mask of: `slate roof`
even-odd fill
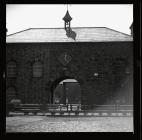
[[[6,40],[7,43],[12,43],[25,42],[108,42],[127,41],[133,41],[133,37],[129,35],[116,31],[115,30],[104,27],[72,27],[72,29],[75,33],[76,31],[76,40],[71,39],[73,38],[68,38],[66,34],[66,32],[64,28],[30,28],[26,30],[21,31],[10,35],[7,35]]]

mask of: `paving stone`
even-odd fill
[[[84,116],[78,117],[55,117],[37,116],[23,116],[19,117],[10,117],[6,118],[6,132],[133,132],[133,117],[97,117],[82,117]]]

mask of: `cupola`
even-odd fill
[[[69,13],[67,9],[66,15],[63,17],[63,18],[65,25],[64,26],[66,27],[64,27],[66,31],[70,30],[71,28],[70,27],[71,23],[70,23],[72,19],[72,18]]]

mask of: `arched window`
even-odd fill
[[[42,77],[43,67],[42,69],[42,64],[39,60],[37,63],[36,61],[33,65],[33,77]]]
[[[10,61],[7,65],[7,77],[12,77],[10,78],[16,77],[17,73],[16,66],[16,62],[12,61]]]
[[[16,91],[15,87],[8,87],[6,91],[6,101],[9,102],[13,99],[17,98],[16,97]]]

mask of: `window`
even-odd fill
[[[6,91],[6,101],[9,102],[13,99],[17,98],[16,97],[16,91],[15,87],[8,87]]]
[[[13,78],[14,76],[15,78],[17,74],[16,67],[16,62],[12,61],[10,61],[7,65],[7,76]]]
[[[42,64],[39,60],[39,62],[35,62],[33,65],[33,77],[42,77]]]

